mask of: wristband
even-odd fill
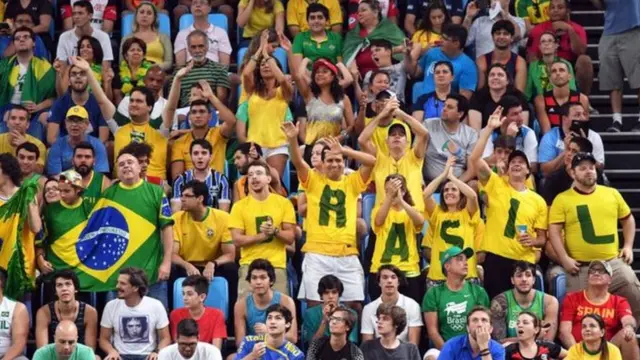
[[[481,350],[479,354],[480,357],[484,356],[489,355],[491,354],[489,349],[487,348],[488,349]]]

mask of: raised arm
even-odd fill
[[[308,164],[304,160],[298,142],[298,130],[295,125],[291,122],[286,122],[281,126],[288,139],[290,155],[290,159],[296,169],[297,174],[299,179],[303,183],[307,181],[309,171],[311,170]]]
[[[311,91],[306,72],[307,72],[307,68],[310,62],[310,58],[303,58],[298,67],[299,68],[293,68],[291,73],[294,80],[296,84],[298,90],[302,96],[306,103],[309,101],[313,95]]]
[[[371,141],[373,135],[381,120],[394,112],[399,109],[399,104],[398,100],[394,99],[389,99],[385,105],[384,109],[367,125],[361,133],[358,139],[358,143],[363,151],[376,156],[376,149]]]
[[[339,81],[340,86],[344,88],[346,88],[350,86],[354,81],[354,77],[353,76],[347,67],[340,61],[336,64],[336,65],[339,70],[342,77]]]
[[[222,122],[219,126],[222,135],[226,138],[230,138],[233,134],[237,120],[234,113],[215,95],[210,86],[206,80],[200,80],[199,83],[203,89],[202,94],[212,105],[219,113],[219,118]]]
[[[433,194],[437,191],[443,181],[446,179],[454,164],[456,159],[454,156],[449,156],[445,165],[444,171],[440,174],[427,185],[423,192],[423,196],[425,203],[425,209],[426,213],[430,216],[435,208],[438,205],[433,198]]]
[[[87,73],[88,79],[89,84],[103,115],[104,119],[112,119],[116,111],[116,108],[112,102],[108,98],[104,92],[100,84],[93,73],[88,62],[82,58],[78,56],[73,56],[69,58],[72,64],[79,68]]]
[[[502,107],[498,106],[491,116],[489,117],[487,125],[480,133],[478,140],[469,158],[471,164],[475,166],[478,178],[483,185],[485,185],[489,179],[492,169],[482,157],[482,155],[492,133],[495,129],[499,128],[506,118],[501,117],[502,111]]]
[[[329,137],[324,139],[325,141],[332,151],[341,153],[345,156],[354,160],[361,164],[362,167],[371,167],[375,166],[376,157],[371,154],[355,150],[347,146],[341,146],[339,141],[334,137]]]
[[[186,66],[182,68],[175,74],[169,94],[167,101],[162,114],[162,123],[164,128],[168,130],[171,129],[177,108],[180,96],[181,88],[181,81],[189,72],[193,67],[193,62],[191,61]]]
[[[426,152],[428,137],[429,133],[425,126],[419,121],[399,108],[394,112],[394,117],[402,119],[406,124],[408,124],[415,136],[414,144],[412,149],[415,155],[419,159],[424,159]]]
[[[243,86],[245,91],[249,96],[255,90],[254,77],[254,72],[256,68],[260,66],[260,62],[264,52],[268,43],[268,37],[269,35],[268,30],[264,30],[261,34],[260,45],[257,51],[252,55],[251,55],[249,60],[242,70],[242,78]],[[250,0],[249,4],[246,9],[250,8],[255,0]],[[241,28],[243,25],[238,24]],[[237,17],[240,18],[240,13]],[[240,10],[242,13],[242,8]]]
[[[449,172],[447,178],[458,187],[460,191],[466,198],[466,207],[470,216],[474,216],[479,207],[478,202],[477,193],[469,186],[463,181],[462,181],[455,176],[453,171],[453,167],[449,167]]]
[[[388,216],[390,210],[398,195],[398,189],[401,187],[392,181],[386,183],[384,187],[384,197],[383,201],[375,215],[374,221],[374,225],[377,227],[383,226]]]

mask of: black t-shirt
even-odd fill
[[[550,176],[543,180],[543,185],[541,188],[540,194],[544,199],[549,207],[552,205],[553,201],[558,194],[570,189],[574,181],[564,167],[548,175]],[[605,185],[605,180],[601,170],[597,170],[597,184],[601,185]]]
[[[559,345],[552,342],[538,340],[536,343],[538,346],[538,350],[537,354],[533,358],[525,357],[519,352],[519,343],[513,343],[506,347],[505,352],[506,353],[505,360],[544,360],[557,359],[562,349]]]
[[[348,341],[343,348],[337,351],[334,351],[330,343],[330,341],[326,341],[323,346],[319,353],[318,360],[352,360],[350,348],[350,344]]]
[[[32,0],[26,8],[22,7],[20,0],[10,0],[6,6],[5,18],[15,20],[16,15],[21,12],[25,11],[30,14],[33,18],[35,27],[36,26],[40,25],[40,15],[49,15],[53,17],[53,9],[51,3],[47,0]]]
[[[415,344],[402,342],[400,344],[396,349],[386,349],[381,344],[380,339],[374,339],[372,340],[366,341],[360,346],[365,359],[386,360],[393,360],[397,359],[408,360],[421,360],[420,352]]]
[[[498,106],[498,102],[493,101],[489,89],[486,85],[485,87],[475,92],[470,101],[469,109],[479,111],[482,115],[482,127],[484,128],[487,124],[488,119]],[[507,90],[503,96],[510,95],[517,97],[521,104],[523,111],[529,111],[529,106],[524,94],[515,88],[512,87],[507,89]]]

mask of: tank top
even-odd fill
[[[517,68],[517,63],[518,55],[515,53],[511,52],[511,56],[507,63],[501,64],[504,65],[511,79],[515,79],[516,72]],[[489,68],[493,63],[492,59],[493,51],[492,52],[485,54],[485,59],[487,66],[487,72],[486,74],[488,78],[488,70]]]
[[[5,296],[0,304],[0,357],[4,356],[4,355],[10,347],[12,342],[11,331],[12,322],[14,310],[16,305],[16,301],[10,299]]]
[[[553,90],[547,91],[543,93],[546,114],[552,127],[560,126],[561,122],[561,106],[556,100],[553,94]],[[570,93],[568,102],[580,102],[580,93],[575,90],[570,90]]]
[[[164,49],[159,36],[157,36],[154,40],[146,44],[146,53],[145,58],[150,61],[154,62],[156,64],[161,65],[164,61]]]
[[[534,299],[528,308],[522,308],[516,300],[513,294],[514,290],[513,289],[506,292],[507,308],[506,316],[507,326],[507,337],[517,337],[517,332],[516,325],[519,314],[524,311],[530,311],[537,315],[539,319],[544,319],[544,293],[535,289],[535,294]]]
[[[77,328],[78,334],[78,343],[85,344],[85,328],[84,319],[85,315],[86,303],[79,301],[79,306],[78,313],[74,322]],[[57,317],[55,309],[55,302],[50,302],[48,305],[50,313],[51,319],[48,327],[48,331],[49,343],[55,343],[54,337],[55,331],[60,321]]]
[[[321,138],[331,136],[337,136],[340,132],[344,111],[344,104],[342,100],[337,103],[327,104],[317,97],[312,97],[306,105],[307,117],[307,123],[305,144],[309,145]]]
[[[266,323],[266,314],[265,312],[268,307],[274,304],[279,304],[281,299],[281,293],[277,291],[273,291],[273,296],[271,301],[265,308],[261,309],[257,308],[253,298],[253,294],[249,294],[246,298],[246,329],[247,335],[256,335],[254,328],[255,323]]]
[[[95,205],[100,196],[102,192],[102,187],[104,174],[93,171],[92,177],[90,182],[86,188],[83,193],[83,199],[88,202],[91,206]]]

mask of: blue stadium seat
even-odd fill
[[[284,73],[288,73],[288,62],[287,54],[285,50],[281,48],[277,48],[273,53],[273,57],[275,57],[282,67],[282,69]],[[237,55],[237,64],[241,64],[247,50],[247,49],[248,48],[244,47],[238,50]]]
[[[121,22],[121,37],[123,38],[128,35],[133,31],[133,26],[135,14],[127,14],[122,17]],[[158,16],[159,28],[159,32],[168,36],[171,37],[171,21],[168,15],[163,13],[159,13]]]
[[[225,30],[228,34],[228,20],[226,16],[222,14],[209,14],[208,19],[210,23]],[[192,25],[194,21],[192,14],[185,14],[180,17],[179,24],[179,30],[182,30]]]
[[[419,82],[414,83],[412,90],[412,104],[414,104],[416,103],[419,96],[422,95],[423,82],[417,81]]]
[[[229,311],[229,288],[227,280],[221,277],[214,277],[213,281],[211,281],[207,297],[205,301],[205,306],[216,308],[223,312],[225,321],[228,319]],[[173,308],[176,309],[184,306],[182,295],[182,284],[185,278],[179,278],[174,282],[173,289]]]
[[[367,231],[371,230],[371,220],[372,212],[376,199],[376,195],[373,193],[367,193],[362,195],[362,216],[365,221],[367,225]],[[369,236],[368,231],[361,245],[360,250],[361,248],[360,255],[363,261],[368,244],[369,240]]]
[[[291,184],[290,180],[291,172],[290,160],[287,160],[286,162],[284,171],[282,181],[287,191],[288,195],[291,191]]]
[[[559,275],[553,280],[553,286],[552,293],[558,300],[560,306],[562,306],[563,301],[565,296],[566,296],[566,275],[563,273]]]
[[[535,289],[540,291],[543,292],[545,291],[544,284],[544,280],[542,272],[539,270],[537,270],[536,273],[536,278],[534,286]]]

